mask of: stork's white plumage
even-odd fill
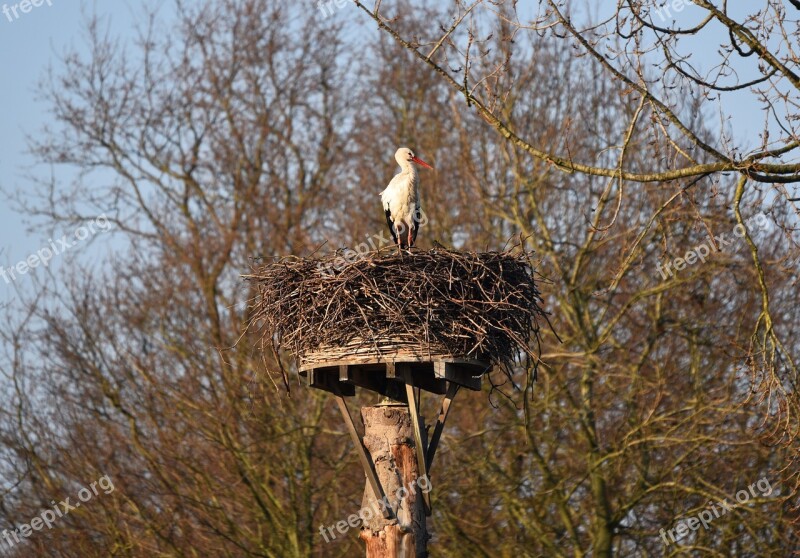
[[[414,163],[432,170],[430,165],[415,156],[409,148],[401,147],[395,152],[395,158],[402,170],[391,181],[387,187],[381,193],[381,199],[387,221],[393,240],[398,246],[398,250],[413,246],[417,235],[421,214],[419,190],[419,177]]]

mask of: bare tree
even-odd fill
[[[589,25],[589,12],[560,17],[560,5],[541,3],[541,11],[523,16],[501,1],[426,7],[404,2],[370,4],[368,14],[384,31],[358,35],[345,17],[325,18],[314,3],[292,5],[264,0],[210,0],[196,5],[177,1],[178,25],[166,28],[150,17],[135,48],[123,48],[92,23],[90,55],[68,54],[44,85],[55,119],[32,145],[44,164],[81,172],[73,186],[43,181],[38,199],[25,192],[21,208],[53,224],[78,224],[102,211],[111,217],[123,247],[102,271],[76,268],[10,311],[3,330],[2,390],[6,403],[0,411],[0,529],[28,522],[53,500],[62,500],[103,474],[114,480],[116,491],[98,496],[10,552],[59,556],[351,556],[361,551],[355,530],[327,543],[317,532],[358,510],[364,483],[329,400],[301,387],[288,355],[261,354],[253,337],[240,340],[251,294],[239,279],[255,258],[353,245],[384,228],[377,195],[394,173],[391,153],[405,143],[432,161],[436,170],[423,176],[423,206],[430,220],[419,238],[473,249],[498,248],[518,232],[538,254],[542,286],[560,342],[548,332],[538,382],[522,397],[508,384],[457,400],[433,473],[432,556],[788,555],[797,550],[796,377],[792,363],[797,327],[795,218],[780,185],[791,150],[753,160],[753,167],[728,166],[745,159],[707,125],[706,97],[684,77],[688,93],[677,100],[667,78],[648,76],[644,61],[661,52],[643,47],[641,37],[664,33],[645,26],[626,39],[637,17],[653,19],[641,4],[621,4],[607,28]],[[678,526],[753,486],[745,503],[680,537]],[[572,32],[572,28],[595,49],[626,48],[600,62]],[[614,63],[635,83],[644,75],[645,93],[613,73]],[[515,380],[522,387],[530,370],[521,365]],[[286,368],[290,395],[279,383]]]
[[[440,15],[438,32],[411,15],[407,3],[356,4],[422,67],[434,72],[465,109],[458,111],[459,136],[471,139],[458,165],[471,169],[462,204],[478,207],[527,234],[542,258],[542,272],[553,280],[554,323],[565,344],[548,343],[545,359],[554,375],[526,407],[528,448],[521,451],[499,432],[520,440],[515,411],[505,424],[494,410],[469,423],[486,444],[474,453],[476,471],[486,471],[478,483],[459,483],[444,493],[459,495],[442,513],[448,520],[449,548],[469,542],[469,552],[487,555],[532,551],[531,555],[646,555],[688,551],[659,539],[681,518],[702,512],[708,501],[720,501],[765,475],[781,487],[779,497],[764,502],[757,519],[742,517],[683,542],[697,552],[725,555],[748,551],[780,556],[798,547],[789,523],[796,517],[798,423],[794,334],[798,317],[791,301],[797,276],[796,213],[782,184],[794,179],[798,167],[785,163],[794,147],[790,131],[780,141],[793,148],[779,152],[767,144],[743,157],[727,134],[718,139],[706,123],[708,91],[698,82],[686,82],[676,99],[670,75],[648,75],[647,64],[660,50],[644,47],[642,37],[657,30],[624,14],[633,7],[625,3],[604,21],[593,21],[583,12],[567,18],[556,3],[544,3],[533,23],[524,23],[515,3],[477,1]],[[476,520],[473,507],[457,504],[472,498],[487,498],[486,515]],[[494,536],[473,532],[474,525],[508,525]],[[486,454],[508,448],[514,455],[494,455],[497,469],[482,466]],[[493,148],[481,153],[486,131],[494,134]],[[698,253],[718,254],[694,268]],[[773,530],[772,517],[780,517],[783,526]],[[672,30],[673,47],[684,34]],[[736,438],[736,450],[724,450]]]
[[[48,223],[78,223],[105,212],[129,249],[105,275],[79,273],[47,298],[47,306],[32,304],[33,323],[21,323],[24,333],[12,337],[8,376],[17,388],[3,417],[3,443],[10,457],[3,473],[17,488],[3,500],[4,526],[23,525],[52,499],[74,495],[77,488],[105,473],[117,484],[114,496],[99,498],[60,521],[59,528],[38,534],[17,548],[22,556],[32,549],[50,555],[125,555],[306,556],[318,542],[314,510],[332,517],[340,505],[331,478],[348,462],[318,448],[333,444],[338,433],[325,430],[326,401],[315,394],[288,401],[272,382],[278,378],[276,355],[265,354],[268,376],[252,339],[236,344],[248,316],[248,294],[239,277],[259,257],[314,251],[331,219],[335,180],[345,167],[348,102],[341,89],[345,59],[336,27],[318,20],[315,13],[263,1],[249,0],[188,5],[178,1],[176,27],[164,28],[153,15],[144,23],[137,49],[123,48],[94,20],[89,27],[90,56],[69,55],[43,86],[53,105],[55,131],[44,133],[33,147],[45,164],[80,169],[82,178],[66,193],[61,183],[41,183],[41,202],[26,192],[19,200],[32,214],[45,217]]]

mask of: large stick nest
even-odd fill
[[[245,278],[256,283],[257,289],[252,316],[248,329],[257,331],[277,349],[286,349],[301,360],[325,347],[344,347],[361,352],[373,348],[378,357],[388,342],[410,346],[439,355],[487,359],[511,375],[515,362],[525,354],[537,361],[540,319],[547,319],[540,305],[542,301],[534,279],[530,253],[516,247],[504,252],[460,252],[440,248],[410,253],[384,252],[352,253],[348,261],[338,253],[320,258],[287,257],[257,267]]]

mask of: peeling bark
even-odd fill
[[[364,443],[374,464],[381,485],[396,516],[386,520],[382,515],[382,508],[367,482],[362,505],[363,520],[360,538],[366,542],[366,558],[424,558],[428,556],[427,547],[428,535],[421,490],[431,488],[426,479],[418,480],[419,472],[416,459],[413,428],[408,407],[404,405],[381,405],[362,408],[361,412],[365,427]]]

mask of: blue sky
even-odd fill
[[[50,64],[57,67],[60,55],[69,47],[81,48],[85,44],[84,21],[88,13],[96,13],[107,18],[112,34],[123,36],[132,36],[130,25],[132,8],[123,1],[84,3],[68,0],[42,0],[40,7],[33,7],[25,14],[18,7],[16,19],[11,8],[20,1],[14,2],[0,2],[0,9],[8,5],[7,16],[0,12],[0,117],[0,189],[24,193],[34,187],[26,176],[32,171],[36,175],[47,174],[49,169],[31,167],[33,159],[27,152],[26,135],[35,135],[49,119],[46,102],[36,99],[35,88]],[[0,194],[0,266],[8,268],[41,249],[50,246],[50,237],[44,232],[28,230],[28,220],[13,209],[4,195]],[[10,286],[0,277],[0,306],[14,295]],[[77,242],[70,254],[79,252],[81,243]],[[55,257],[50,269],[57,269],[59,257]]]
[[[64,0],[51,0],[53,5],[49,7],[46,3],[27,14],[20,14],[20,18],[12,21],[0,13],[0,73],[3,85],[0,89],[0,183],[4,189],[24,188],[26,182],[22,175],[32,159],[26,154],[25,133],[33,133],[45,122],[47,117],[42,106],[34,100],[34,87],[59,46],[70,40],[79,27],[81,14]],[[4,199],[0,211],[0,248],[4,249],[0,262],[7,263],[9,256],[16,256],[15,261],[30,252],[33,240],[25,232],[21,216],[10,210],[8,201]]]
[[[35,99],[35,86],[50,65],[58,66],[59,55],[71,46],[80,49],[85,43],[83,24],[86,14],[94,11],[105,18],[113,35],[131,37],[136,3],[131,4],[118,0],[79,3],[75,0],[41,0],[42,5],[31,9],[27,14],[17,10],[17,19],[8,9],[9,17],[0,13],[0,69],[2,86],[0,90],[0,189],[25,193],[33,187],[26,177],[33,161],[26,151],[25,135],[37,133],[48,120],[46,101]],[[4,197],[0,209],[0,265],[10,267],[50,243],[47,234],[42,232],[30,232],[23,216],[13,210]],[[726,110],[737,115],[734,130],[737,137],[756,140],[755,131],[760,127],[762,116],[742,98],[732,97],[724,102]],[[698,65],[708,64],[716,48],[701,47],[696,54]],[[695,18],[697,8],[688,4],[685,10],[672,15],[676,20]],[[12,295],[9,286],[0,278],[0,305]],[[356,11],[352,9],[336,10],[332,17],[343,18],[354,17]],[[47,174],[49,169],[33,169],[36,174]],[[0,10],[3,5],[13,6],[17,3],[0,1]],[[56,258],[51,266],[57,266]]]

